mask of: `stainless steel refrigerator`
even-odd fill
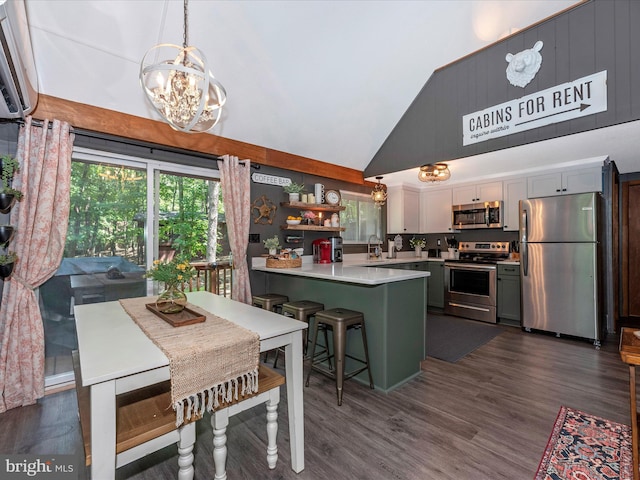
[[[533,329],[592,339],[595,345],[599,346],[602,334],[601,307],[601,290],[599,284],[600,256],[601,245],[600,236],[601,196],[597,193],[586,193],[524,200],[520,201],[520,264],[522,299],[521,306],[522,325],[526,330]]]

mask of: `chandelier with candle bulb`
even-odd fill
[[[226,101],[226,91],[211,73],[205,56],[198,48],[188,45],[188,0],[184,0],[184,30],[182,47],[172,44],[159,44],[148,50],[141,63],[140,80],[147,98],[156,111],[176,130],[184,132],[204,132],[214,127],[220,119],[222,108]]]

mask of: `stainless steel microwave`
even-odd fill
[[[452,226],[457,229],[503,228],[503,201],[494,201],[488,202],[460,205],[454,205],[452,208]]]

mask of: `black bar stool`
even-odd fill
[[[366,370],[368,371],[370,389],[374,388],[370,366],[363,313],[342,308],[329,309],[315,313],[315,323],[311,354],[312,363],[307,376],[305,385],[308,386],[312,369],[336,380],[338,405],[342,405],[343,389],[344,381]],[[362,338],[365,358],[361,359],[346,354],[346,338],[348,329],[360,329]],[[322,325],[333,330],[333,355],[327,349],[327,354],[323,356],[315,356],[318,328]],[[345,374],[345,356],[363,364],[363,366]],[[331,358],[335,359],[335,370],[331,371],[319,366],[319,364]]]
[[[300,321],[305,321],[308,325],[310,317],[315,316],[316,312],[324,310],[324,304],[308,300],[300,300],[302,301],[291,302],[287,302],[282,305],[282,314],[289,317],[292,317]],[[303,352],[306,357],[307,354],[308,340],[307,329],[303,330]],[[273,367],[276,369],[279,352],[284,350],[279,347],[274,362]],[[325,343],[325,350],[328,343],[326,329],[324,329]]]

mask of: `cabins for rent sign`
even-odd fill
[[[607,110],[607,70],[580,79],[560,85],[463,116],[463,142],[464,146],[552,124],[605,111]]]

